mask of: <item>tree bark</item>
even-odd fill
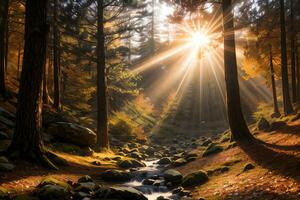
[[[9,16],[8,12],[9,8],[9,4],[7,8],[7,14],[6,12],[7,18],[5,28],[5,71],[7,75],[8,69],[8,60],[9,44]]]
[[[296,71],[296,67],[295,50],[295,37],[294,20],[294,13],[293,0],[290,0],[290,8],[291,12],[290,16],[291,26],[290,25],[291,39],[290,37],[291,41],[291,67],[292,85],[292,92],[293,102],[296,102],[297,100],[297,94]]]
[[[287,115],[293,113],[293,108],[290,97],[289,90],[288,70],[287,63],[287,56],[286,37],[286,32],[285,13],[285,9],[284,0],[280,0],[280,16],[281,36],[281,62],[282,82],[283,96],[284,114]]]
[[[228,117],[230,128],[232,133],[232,137],[237,141],[245,141],[249,142],[252,141],[253,137],[249,130],[243,115],[241,107],[239,87],[238,76],[237,64],[236,60],[235,41],[234,26],[232,10],[231,0],[223,0],[222,3],[223,14],[224,42],[224,57],[225,77],[227,96],[227,101]]]
[[[7,0],[1,0],[0,3],[0,93],[4,98],[6,95],[5,74],[5,36],[7,21],[8,13],[8,9],[9,1]]]
[[[97,44],[97,108],[97,123],[97,148],[104,149],[109,148],[108,127],[108,114],[107,91],[107,87],[105,57],[105,47],[104,24],[104,6],[102,0],[98,0],[98,11],[97,15],[98,19]]]
[[[59,111],[60,109],[60,103],[61,99],[60,92],[60,82],[61,72],[59,62],[59,39],[57,19],[57,11],[58,7],[57,6],[57,0],[54,0],[53,15],[53,66],[54,74],[53,72],[54,78],[54,108]]]
[[[270,55],[269,60],[270,58],[269,62],[270,66],[271,80],[272,87],[273,99],[274,112],[275,114],[279,114],[281,112],[279,112],[277,96],[276,86],[275,79],[275,73],[273,63],[273,58],[272,47],[270,44],[269,51],[269,57]]]
[[[12,142],[7,152],[11,155],[17,156],[22,159],[28,159],[40,162],[42,164],[55,168],[55,167],[46,157],[43,143],[41,137],[42,103],[42,97],[41,93],[42,87],[43,72],[46,58],[47,34],[48,30],[47,21],[47,0],[40,1],[32,0],[26,0],[25,35],[25,43],[23,65],[21,76],[17,109],[16,116],[16,126]]]
[[[295,57],[296,63],[296,71],[297,77],[296,75],[297,79],[296,77],[297,81],[297,92],[298,102],[300,99],[300,73],[299,58],[298,51],[298,47],[296,47],[295,50],[295,55],[296,59]]]
[[[18,53],[17,68],[17,77],[19,80],[20,76],[20,69],[21,55],[21,46],[19,43]]]

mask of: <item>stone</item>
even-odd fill
[[[212,142],[213,141],[209,138],[205,140],[201,145],[202,146],[207,146],[211,144]]]
[[[182,158],[180,158],[176,160],[172,163],[173,166],[178,167],[186,164],[187,163],[186,159]]]
[[[95,196],[100,199],[110,199],[131,200],[147,200],[147,199],[143,194],[143,193],[139,191],[134,188],[130,187],[112,187],[110,188],[102,188],[97,191],[96,192]]]
[[[92,182],[93,182],[92,178],[90,176],[86,175],[84,176],[83,176],[78,179],[78,183]]]
[[[182,184],[183,187],[192,187],[201,185],[205,183],[209,180],[207,175],[206,172],[200,170],[200,171],[195,172],[188,175],[184,177]]]
[[[123,168],[123,169],[138,168],[147,166],[143,163],[139,161],[135,160],[125,160],[121,161],[118,163],[119,167]]]
[[[142,181],[142,184],[145,185],[153,185],[155,181],[154,179],[146,179]]]
[[[270,127],[268,131],[270,132],[278,130],[278,129],[286,126],[286,122],[282,121],[279,121],[271,123]]]
[[[270,123],[263,117],[261,117],[257,123],[257,129],[260,131],[265,131],[265,130],[269,129],[270,125]]]
[[[92,182],[83,182],[78,184],[77,184],[75,188],[75,191],[81,191],[79,192],[89,193],[93,191],[96,187],[96,184]]]
[[[38,187],[40,188],[44,186],[50,185],[63,187],[66,190],[70,190],[71,188],[71,186],[69,184],[62,181],[60,181],[54,178],[50,177],[48,177],[44,178],[39,184]]]
[[[76,124],[64,122],[56,122],[58,123],[51,124],[46,133],[51,135],[56,139],[62,142],[64,142],[84,147],[90,147],[95,145],[96,143],[97,135],[91,130],[85,127]]]
[[[243,169],[243,172],[246,172],[251,170],[255,168],[255,167],[252,163],[249,163],[245,164],[245,165]]]
[[[212,143],[212,144],[209,145],[206,149],[203,154],[203,157],[205,157],[215,154],[219,153],[223,151],[223,148],[220,146]]]
[[[164,177],[166,181],[170,182],[174,185],[179,184],[181,183],[183,178],[182,174],[178,171],[173,169],[170,169],[168,170],[163,173],[163,177]]]
[[[41,187],[37,190],[37,195],[40,199],[45,200],[69,200],[70,198],[70,192],[63,187],[62,186],[54,185],[45,185]]]
[[[170,158],[166,157],[162,158],[156,163],[162,165],[167,165],[171,163],[172,162]]]
[[[100,175],[100,176],[104,181],[113,182],[125,182],[130,181],[133,177],[133,175],[129,172],[128,172],[117,170],[111,169],[113,170],[107,170]]]

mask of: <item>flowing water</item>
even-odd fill
[[[148,200],[155,200],[159,197],[164,197],[164,198],[176,200],[180,198],[176,195],[173,195],[171,190],[165,186],[163,186],[143,185],[142,182],[146,179],[155,176],[160,176],[162,172],[163,168],[157,164],[158,160],[147,160],[143,162],[146,164],[146,167],[140,168],[137,173],[138,175],[129,182],[122,184],[122,186],[126,186],[133,187],[138,190],[141,191]]]

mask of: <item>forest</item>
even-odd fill
[[[300,0],[47,0],[0,0],[0,200],[214,200],[300,200],[300,195],[300,32]]]

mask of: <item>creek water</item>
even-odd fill
[[[122,186],[127,186],[132,187],[140,191],[144,194],[144,196],[148,198],[148,200],[157,200],[158,197],[162,198],[163,197],[166,199],[171,199],[176,200],[181,199],[176,195],[172,195],[172,190],[162,184],[159,186],[149,185],[145,185],[144,186],[143,181],[148,178],[155,177],[159,180],[163,181],[160,177],[161,177],[164,167],[157,164],[156,163],[160,160],[155,159],[149,160],[144,161],[144,162],[146,166],[142,168],[138,169],[137,174],[131,181],[126,183],[122,184]]]

